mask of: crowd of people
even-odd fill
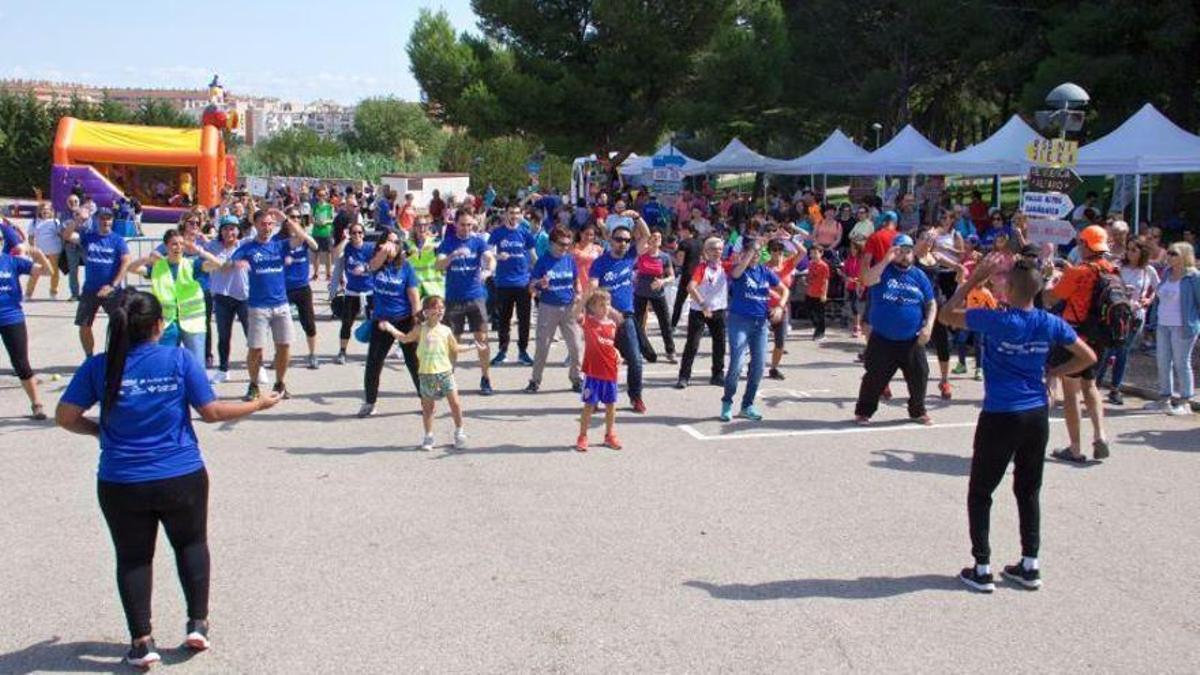
[[[991,495],[1013,461],[1023,557],[1002,574],[1027,588],[1040,587],[1038,495],[1054,397],[1061,398],[1070,444],[1052,454],[1064,462],[1090,461],[1082,450],[1082,416],[1091,419],[1093,459],[1110,455],[1103,407],[1124,405],[1121,388],[1130,353],[1153,339],[1159,370],[1159,408],[1172,415],[1188,414],[1194,392],[1191,358],[1200,329],[1200,276],[1186,231],[1168,245],[1160,228],[1146,227],[1134,238],[1125,222],[1084,210],[1075,241],[1065,247],[1031,242],[1024,217],[985,206],[977,192],[969,202],[920,206],[912,194],[900,194],[889,208],[877,196],[835,205],[811,190],[766,194],[760,202],[730,191],[717,195],[699,185],[666,200],[644,188],[599,189],[573,203],[552,190],[502,199],[492,191],[418,205],[387,190],[377,195],[316,185],[298,191],[285,189],[260,199],[231,192],[219,208],[188,210],[151,253],[137,260],[112,226],[113,210],[75,196],[63,215],[43,207],[25,235],[6,229],[0,264],[0,333],[36,415],[45,417],[30,364],[22,304],[48,274],[54,296],[59,259],[68,243],[82,248],[83,284],[72,284],[80,344],[86,358],[58,404],[57,422],[71,431],[100,437],[100,499],[118,554],[118,581],[132,638],[129,662],[144,666],[157,659],[148,621],[153,532],[161,520],[175,550],[188,604],[187,644],[207,648],[208,549],[204,537],[208,482],[187,408],[209,423],[246,415],[291,397],[286,381],[296,320],[307,338],[306,368],[336,367],[356,358],[355,344],[366,344],[360,418],[375,415],[385,360],[403,358],[422,411],[421,450],[433,449],[436,402],[445,398],[454,423],[453,446],[468,444],[457,366],[462,351],[473,345],[481,371],[477,395],[495,395],[490,369],[512,362],[531,369],[525,394],[539,393],[553,341],[565,344],[567,384],[581,397],[582,413],[574,449],[588,452],[591,417],[604,408],[604,446],[622,449],[616,428],[618,392],[623,387],[633,414],[647,412],[642,364],[662,360],[679,368],[674,388],[687,389],[704,335],[712,341],[709,384],[721,387],[718,419],[762,420],[756,400],[762,378],[782,379],[788,333],[808,324],[814,341],[825,340],[830,317],[861,345],[862,378],[852,421],[870,425],[898,370],[907,384],[907,416],[921,425],[933,424],[925,403],[932,341],[940,398],[955,397],[951,374],[966,375],[969,352],[985,390],[974,446],[968,501],[973,561],[959,577],[977,591],[994,589],[988,537]],[[241,403],[219,401],[212,388],[228,380],[235,320],[246,336],[249,383]],[[340,329],[337,350],[317,344],[318,299],[323,290]],[[109,316],[108,349],[96,355],[91,326],[100,308]],[[144,292],[125,285],[129,273],[145,277]],[[264,368],[275,378],[270,392],[259,391]],[[678,351],[674,334],[685,317],[684,346]],[[1098,392],[1111,369],[1108,398]],[[83,414],[99,404],[98,422]],[[459,343],[466,329],[474,345]],[[803,349],[791,357],[802,368]]]

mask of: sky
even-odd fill
[[[312,0],[55,0],[0,0],[0,25],[6,28],[0,47],[0,79],[35,79],[116,87],[205,88],[215,72],[228,92],[238,95],[274,96],[288,101],[307,102],[327,98],[348,105],[367,97],[389,95],[412,101],[419,100],[419,86],[412,75],[404,48],[420,8],[445,9],[457,31],[474,31],[476,20],[468,0],[341,0],[320,2]]]

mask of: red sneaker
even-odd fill
[[[949,382],[943,381],[939,383],[939,389],[941,398],[945,400],[952,400],[952,388]]]
[[[885,400],[891,400],[893,396],[891,390],[890,385],[886,385],[882,392],[882,398]]]
[[[922,425],[927,426],[931,426],[933,423],[932,418],[927,414],[921,416],[910,418],[915,422]]]
[[[605,435],[604,445],[614,450],[621,450],[623,446],[615,434]]]
[[[641,398],[632,398],[632,409],[634,413],[644,414],[646,411],[646,406]]]
[[[588,440],[586,435],[580,435],[578,438],[574,447],[578,452],[588,452]]]

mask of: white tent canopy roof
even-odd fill
[[[1200,137],[1181,128],[1168,119],[1152,105],[1147,103],[1135,114],[1109,134],[1081,148],[1076,172],[1081,175],[1105,175],[1183,173],[1200,172]]]
[[[845,175],[907,175],[918,171],[915,163],[919,160],[941,157],[950,154],[929,141],[911,125],[907,125],[886,144],[866,157],[845,163],[835,162],[826,166],[825,173]]]
[[[776,173],[781,161],[766,157],[750,149],[737,138],[734,138],[715,156],[703,163],[703,167],[695,171],[688,171],[685,166],[684,174],[701,173],[719,174],[724,173],[744,173],[753,172]]]
[[[779,162],[777,173],[788,175],[797,175],[827,173],[825,166],[864,159],[869,156],[869,152],[857,145],[839,129],[834,130],[824,141],[811,151],[794,159]]]
[[[644,156],[633,159],[629,159],[621,165],[620,172],[627,175],[638,174],[653,168],[653,157],[673,155],[684,157],[685,163],[682,168],[685,175],[704,173],[705,169],[705,163],[690,157],[681,152],[669,141],[658,148],[652,156]]]
[[[940,157],[914,161],[917,172],[929,175],[938,174],[983,175],[1004,175],[1025,174],[1033,163],[1027,159],[1026,148],[1032,141],[1042,137],[1015,113],[1002,127],[986,139],[959,152]]]

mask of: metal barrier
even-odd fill
[[[158,244],[162,243],[162,239],[158,237],[143,236],[125,237],[132,260],[136,261],[147,256]],[[149,283],[149,280],[141,274],[127,274],[125,281],[127,286],[140,287]]]

